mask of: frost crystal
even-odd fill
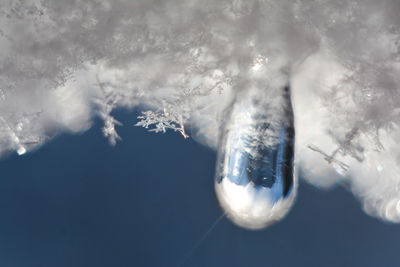
[[[112,112],[119,107],[144,110],[137,124],[157,132],[176,131],[187,137],[189,131],[197,140],[216,148],[220,126],[224,124],[224,111],[238,91],[254,88],[271,88],[290,83],[296,126],[296,157],[305,179],[319,186],[327,187],[344,180],[361,200],[366,212],[390,221],[400,221],[399,203],[400,199],[399,154],[397,143],[400,123],[400,2],[396,0],[315,1],[271,0],[213,0],[163,1],[147,0],[127,1],[68,0],[62,1],[40,0],[0,0],[0,154],[11,151],[22,154],[37,147],[58,133],[63,131],[78,132],[89,129],[94,115],[104,120],[103,134],[114,145],[120,138],[115,128],[119,123]]]

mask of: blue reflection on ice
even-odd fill
[[[273,116],[267,101],[263,102],[262,97],[263,91],[254,90],[239,93],[230,111],[221,137],[216,177],[216,190],[219,201],[229,217],[237,224],[243,227],[254,229],[262,228],[284,217],[294,201],[296,182],[293,172],[294,138],[293,114],[291,105],[289,88],[287,87],[276,92],[274,101],[279,103],[280,108],[273,110]]]

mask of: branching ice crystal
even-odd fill
[[[0,0],[0,155],[10,150],[21,154],[33,149],[60,132],[81,132],[89,128],[95,115],[104,121],[103,134],[114,145],[120,138],[116,130],[119,123],[113,112],[118,108],[139,109],[143,112],[136,124],[160,133],[170,129],[187,137],[189,132],[210,147],[216,148],[220,130],[226,120],[225,113],[238,91],[254,88],[280,88],[283,83],[290,84],[296,131],[296,153],[304,178],[319,186],[327,187],[345,179],[349,187],[360,200],[368,213],[390,221],[400,222],[400,193],[398,189],[400,182],[400,154],[396,140],[399,140],[400,130],[400,2],[396,0],[313,1],[273,0],[189,0],[185,1],[127,0],[68,0],[62,1],[40,0]],[[272,111],[264,116],[271,118],[280,106],[270,102]],[[265,135],[256,135],[261,139],[272,135],[266,130]],[[270,100],[267,89],[264,97]]]

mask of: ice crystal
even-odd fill
[[[233,0],[193,0],[183,1],[129,0],[103,1],[0,0],[0,154],[11,151],[22,154],[33,149],[60,132],[79,132],[89,128],[95,115],[104,121],[103,133],[113,145],[120,139],[115,127],[120,124],[112,112],[118,108],[140,109],[143,113],[136,124],[157,132],[176,131],[186,137],[189,133],[205,144],[216,148],[220,126],[224,123],[224,111],[238,91],[256,88],[270,88],[290,84],[296,124],[296,164],[302,171],[304,178],[318,186],[327,187],[345,179],[349,187],[361,200],[367,212],[390,221],[400,221],[399,152],[396,142],[399,134],[400,96],[400,2],[396,0],[315,1]]]

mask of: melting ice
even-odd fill
[[[294,134],[293,115],[290,98],[290,90],[288,86],[281,88],[252,88],[238,92],[230,109],[227,113],[227,117],[222,130],[217,165],[215,185],[216,193],[222,207],[230,219],[239,226],[251,229],[259,229],[278,221],[286,215],[293,203],[296,194],[297,184],[293,169],[294,151]]]

